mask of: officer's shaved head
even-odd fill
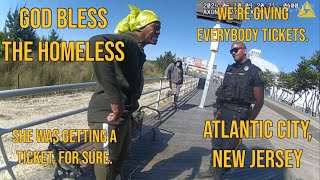
[[[242,47],[246,49],[247,49],[245,44],[242,42],[236,42],[232,44],[232,46],[236,44],[237,45],[239,46],[237,47]]]
[[[246,60],[247,49],[246,45],[242,42],[237,42],[233,43],[231,47],[230,54],[232,54],[233,57],[235,61],[241,63],[246,61],[247,59]]]

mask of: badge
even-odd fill
[[[245,66],[244,69],[244,71],[248,71],[249,67],[247,66]]]

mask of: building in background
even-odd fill
[[[208,61],[205,61],[201,59],[192,57],[185,57],[183,58],[184,70],[185,72],[188,71],[192,73],[196,74],[200,76],[206,76],[207,72],[208,65]],[[213,68],[213,73],[214,73],[217,67],[217,65],[214,65]]]
[[[271,72],[277,76],[280,72],[276,65],[262,58],[261,57],[261,53],[262,51],[258,49],[251,49],[248,54],[248,58],[252,61],[253,64],[259,67],[262,71],[266,71],[267,69]],[[319,110],[316,109],[316,105],[318,104],[319,100],[320,99],[314,98],[316,99],[312,99],[312,93],[313,92],[309,91],[306,96],[301,96],[292,106],[304,112],[306,112],[305,102],[309,102],[314,100],[313,107],[307,107],[311,110],[307,110],[308,114],[312,114],[312,113],[319,117]],[[294,93],[290,90],[281,88],[275,86],[268,89],[269,93],[273,94],[272,98],[279,100],[283,102],[288,103],[293,98],[297,98]],[[276,84],[277,82],[277,77],[276,79]]]
[[[254,65],[258,66],[262,71],[266,71],[267,69],[272,72],[272,73],[277,74],[280,72],[276,65],[266,60],[261,58],[261,50],[257,49],[251,49],[248,54],[248,57]]]

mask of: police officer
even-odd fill
[[[95,175],[97,180],[113,180],[120,175],[124,162],[127,158],[130,152],[132,127],[131,123],[132,113],[138,109],[139,105],[138,101],[141,95],[144,81],[142,69],[143,65],[146,60],[146,56],[144,52],[144,47],[149,44],[156,45],[160,34],[161,24],[156,14],[149,10],[140,11],[137,7],[130,6],[130,14],[117,25],[115,32],[117,34],[107,34],[97,35],[90,38],[90,56],[93,57],[99,55],[100,59],[106,56],[110,56],[109,51],[102,47],[99,48],[101,52],[96,52],[98,48],[96,48],[98,42],[104,42],[111,41],[115,43],[121,41],[125,44],[121,51],[125,52],[123,61],[97,61],[93,62],[93,67],[97,80],[97,88],[91,98],[88,109],[88,124],[91,129],[103,129],[107,130],[108,136],[106,143],[99,142],[95,143],[96,150],[100,151],[107,150],[109,153],[108,160],[113,164],[94,164]],[[117,142],[109,142],[111,134],[116,135]],[[118,56],[117,48],[113,48],[113,53]]]
[[[215,111],[214,114],[214,119],[219,120],[225,120],[225,134],[229,134],[232,120],[236,120],[239,124],[239,120],[251,120],[256,118],[262,108],[264,101],[264,84],[261,78],[261,69],[251,63],[250,59],[246,59],[247,49],[244,43],[240,42],[237,42],[232,44],[230,52],[236,62],[227,67],[222,85],[217,89],[216,94],[217,98],[214,104]],[[226,150],[224,149],[235,150],[241,145],[241,140],[234,137],[229,139],[216,138],[212,139],[212,150]],[[204,178],[223,179],[224,175],[229,169],[220,167],[212,168],[213,158],[211,157],[211,162],[209,170],[198,174],[198,178]],[[218,126],[218,131],[221,138],[221,126]]]

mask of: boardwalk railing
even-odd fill
[[[13,180],[16,180],[16,178],[12,168],[13,167],[18,164],[18,160],[12,161],[9,160],[4,146],[2,136],[15,130],[19,130],[46,123],[73,115],[87,111],[88,107],[82,108],[70,111],[55,115],[46,117],[36,120],[27,123],[21,124],[7,128],[6,129],[0,128],[0,148],[3,159],[5,163],[0,166],[0,171],[4,170],[8,170],[8,172]],[[0,100],[11,97],[23,96],[41,94],[53,92],[71,90],[78,89],[91,88],[96,86],[96,82],[89,82],[87,83],[69,84],[63,85],[59,85],[40,87],[10,90],[0,91]],[[159,84],[157,89],[152,90],[142,93],[142,95],[150,94],[158,91],[157,100],[146,105],[142,105],[148,107],[155,104],[156,105],[155,109],[158,110],[159,108],[160,102],[170,97],[161,97],[161,91],[170,88],[168,87],[163,87],[163,83],[164,79],[162,78],[146,78],[144,82],[159,81]],[[181,90],[181,95],[192,90],[197,87],[198,78],[190,77],[185,77],[184,84]]]
[[[274,87],[273,86],[270,90],[265,89],[265,96],[275,101],[282,103],[295,109],[296,110],[301,112],[309,116],[314,117],[320,120],[320,113],[319,106],[317,105],[319,102],[318,98],[317,100],[317,95],[311,97],[307,95],[306,98],[304,95],[297,99],[304,101],[302,102],[304,103],[297,103],[298,101],[293,102],[295,103],[291,103],[292,99],[295,98],[294,93],[291,91],[286,89]],[[305,102],[315,102],[309,107],[305,107]],[[273,90],[273,88],[278,88],[275,90]],[[310,92],[306,92],[311,94]],[[312,107],[313,105],[313,109]]]
[[[267,95],[266,97],[284,105],[294,109],[295,110],[300,112],[306,115],[311,117],[312,118],[318,119],[320,122],[320,113],[319,109],[315,109],[313,113],[311,110],[307,111],[308,108],[299,106],[300,105],[292,104],[291,106],[290,102],[284,99],[282,99],[277,96],[275,96]]]

